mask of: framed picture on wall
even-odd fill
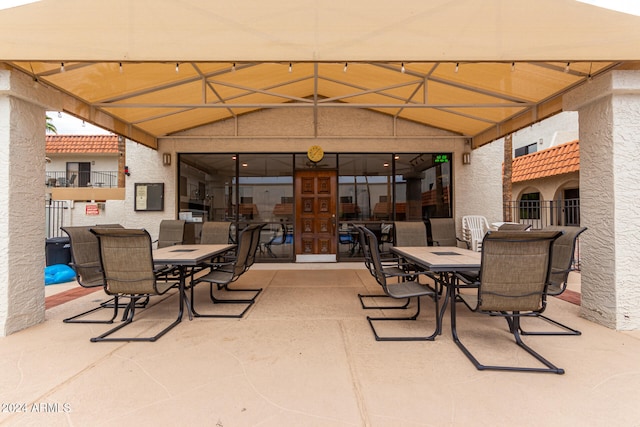
[[[164,211],[164,183],[135,183],[135,211]]]

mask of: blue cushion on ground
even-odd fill
[[[63,264],[56,264],[45,267],[45,285],[48,285],[69,282],[75,280],[76,277],[75,272],[72,268],[67,265]]]

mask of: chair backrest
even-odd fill
[[[480,276],[480,284],[478,302],[478,309],[482,311],[504,311],[539,312],[544,309],[546,302],[546,291],[549,281],[553,243],[562,233],[558,231],[491,231],[486,234],[483,243]]]
[[[113,228],[117,227],[122,228],[119,224],[104,224],[93,227],[91,226],[78,226],[60,227],[69,236],[70,242],[70,249],[72,261],[72,267],[76,273],[76,278],[79,284],[84,287],[91,287],[102,286],[104,282],[100,264],[99,245],[98,241],[95,235],[90,232],[91,228]]]
[[[182,244],[184,237],[185,220],[165,220],[167,219],[161,221],[159,228],[157,247],[161,248],[178,244]]]
[[[500,231],[526,231],[530,229],[531,229],[532,225],[530,224],[516,223],[504,223],[498,227],[499,232]]]
[[[420,221],[411,221],[409,222],[395,222],[393,227],[395,236],[394,237],[394,246],[428,246],[427,235],[427,231],[424,222]]]
[[[555,288],[559,287],[563,292],[569,275],[572,270],[576,245],[576,242],[581,233],[587,230],[587,227],[571,226],[547,226],[543,230],[552,231],[562,231],[565,233],[554,242],[553,251],[552,269],[550,279],[551,284]]]
[[[100,265],[99,247],[97,238],[90,232],[91,226],[70,226],[61,228],[70,238],[71,265],[75,272],[78,283],[84,287],[90,287],[101,286],[103,283],[103,276]]]
[[[429,220],[431,235],[431,239],[433,246],[457,246],[457,238],[454,218],[430,218]]]
[[[259,232],[263,225],[261,224],[251,224],[240,231],[238,238],[238,245],[236,249],[236,254],[233,269],[234,280],[248,270],[255,260],[255,253],[257,250],[257,243],[253,243],[256,239],[256,229],[258,234],[258,240],[259,238]]]
[[[100,258],[105,284],[105,291],[110,294],[157,294],[156,281],[152,251],[152,242],[149,233],[143,229],[92,228],[91,232],[97,236],[100,250]]]
[[[254,264],[258,247],[260,242],[261,232],[263,228],[266,224],[262,223],[260,224],[252,224],[248,227],[251,231],[252,236],[251,237],[251,245],[250,247],[246,265],[246,269],[248,269]]]
[[[489,228],[488,221],[484,216],[476,215],[468,215],[462,217],[462,229],[463,239],[469,243],[471,249],[475,251],[481,251],[483,239]]]
[[[362,226],[358,229],[363,233],[366,246],[367,247],[362,250],[367,252],[370,259],[371,266],[370,271],[378,283],[386,290],[387,283],[386,282],[386,278],[382,264],[377,238],[373,232],[367,228]]]
[[[201,244],[229,244],[229,234],[230,230],[231,222],[215,221],[209,221],[203,223],[200,241]]]
[[[364,261],[366,267],[373,276],[374,274],[373,266],[371,262],[371,255],[368,247],[368,243],[366,235],[364,230],[364,226],[360,224],[353,224],[354,228],[358,231],[358,241],[363,255]]]

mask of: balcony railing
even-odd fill
[[[45,183],[47,187],[93,187],[118,188],[118,171],[98,171],[71,173],[64,171],[47,171]]]
[[[531,225],[533,229],[541,229],[549,225],[561,225],[576,226],[580,225],[580,199],[567,199],[563,200],[542,201],[536,200],[527,200],[513,201],[504,205],[505,212],[510,212],[510,221],[523,223]]]

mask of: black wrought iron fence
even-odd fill
[[[505,212],[510,212],[510,221],[523,223],[531,225],[533,229],[541,229],[550,225],[565,225],[576,226],[580,225],[580,199],[567,199],[565,200],[542,201],[536,200],[527,200],[513,201],[505,204]]]
[[[59,237],[63,237],[64,235],[60,227],[64,225],[64,219],[65,211],[68,207],[66,201],[52,200],[50,199],[46,201],[45,210],[46,232],[46,238]]]
[[[64,171],[46,171],[46,185],[50,187],[101,187],[114,188],[118,186],[118,175],[117,171],[104,171],[76,172],[71,173]]]

